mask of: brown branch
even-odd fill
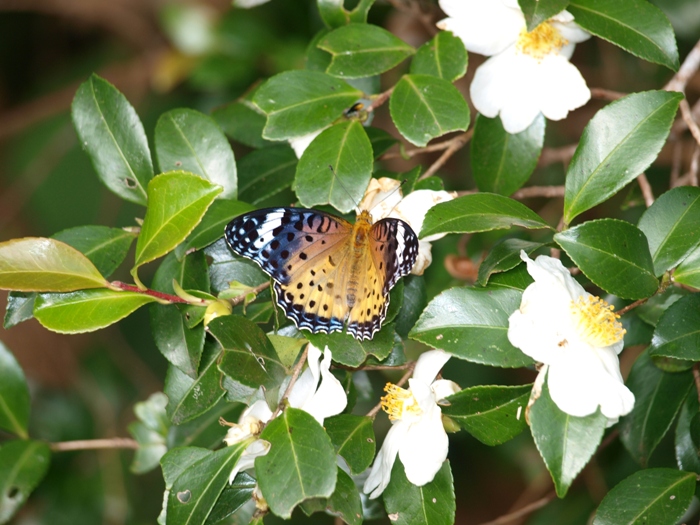
[[[688,174],[688,184],[692,186],[698,186],[698,169],[700,162],[700,146],[696,145],[692,157]]]
[[[688,103],[686,99],[683,99],[680,103],[681,116],[683,120],[686,124],[696,142],[700,145],[700,129],[694,119]]]
[[[118,437],[112,438],[86,440],[80,440],[52,443],[49,444],[50,449],[55,452],[60,452],[80,450],[116,449],[139,449],[140,446],[138,442],[130,438],[125,438]]]
[[[395,384],[400,387],[407,382],[413,373],[415,367],[416,361],[408,363],[406,372],[399,381]],[[367,416],[372,418],[376,416],[376,415],[381,409],[382,403],[381,400],[378,404],[367,413]]]
[[[338,369],[342,369],[352,371],[370,371],[393,370],[404,370],[412,366],[411,362],[409,362],[399,365],[369,365],[356,367],[352,367],[340,364],[334,364],[332,368]]]
[[[529,514],[545,506],[550,502],[556,498],[556,493],[552,492],[546,496],[515,511],[490,521],[481,523],[480,525],[504,525]]]
[[[273,420],[277,417],[284,407],[286,400],[289,396],[293,387],[294,386],[307,359],[309,345],[307,344],[305,349],[295,367],[292,376],[288,385],[275,411],[270,418],[269,421]]]
[[[606,89],[602,88],[590,88],[591,96],[592,98],[610,101],[614,101],[619,99],[627,95],[627,93],[624,93]]]
[[[157,299],[167,301],[171,303],[188,304],[194,304],[178,296],[149,289],[141,289],[134,285],[130,285],[119,281],[114,281],[110,283],[112,286],[121,290],[139,293],[153,297]],[[208,303],[204,300],[200,300],[202,305],[206,305]]]
[[[637,181],[639,185],[643,195],[645,204],[647,208],[651,206],[654,202],[654,197],[652,189],[644,172],[637,177]]]
[[[543,148],[542,153],[538,161],[538,167],[540,168],[548,166],[554,163],[560,162],[565,165],[571,160],[579,144],[573,144],[557,148]]]
[[[236,306],[244,302],[247,295],[250,293],[258,294],[270,286],[270,281],[261,284],[251,289],[250,292],[242,294],[230,300],[231,306]]]
[[[668,83],[664,86],[663,90],[674,91],[679,91],[684,92],[687,84],[690,79],[697,71],[700,66],[700,40],[699,40],[683,61],[680,68]]]
[[[375,110],[386,102],[390,97],[394,90],[395,86],[393,86],[387,90],[376,96],[366,110],[367,112],[371,112]]]
[[[626,306],[617,312],[618,317],[619,316],[623,316],[631,310],[647,302],[649,298],[644,298],[636,301]]]
[[[565,193],[565,186],[534,186],[522,188],[511,195],[511,198],[516,199],[521,199],[535,197],[545,197],[552,198],[563,197]]]
[[[447,161],[455,153],[464,146],[471,140],[473,133],[473,128],[468,131],[457,136],[449,141],[450,144],[441,156],[420,176],[418,180],[423,180],[435,174]]]
[[[450,147],[452,140],[448,140],[420,148],[416,148],[402,152],[390,152],[381,156],[380,160],[386,160],[396,158],[411,158],[418,155],[438,151],[442,151]]]
[[[698,396],[698,400],[700,403],[700,363],[695,363],[692,368],[694,380]]]

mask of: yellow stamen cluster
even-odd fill
[[[528,32],[523,28],[516,43],[517,50],[531,56],[541,61],[546,55],[553,53],[558,53],[568,42],[550,22],[546,21],[539,24],[533,31]]]
[[[571,303],[571,309],[577,330],[581,339],[596,347],[603,347],[611,345],[621,340],[626,332],[618,320],[620,316],[613,313],[614,307],[598,297],[589,295],[580,297]]]
[[[417,416],[421,415],[422,411],[412,392],[391,383],[386,383],[384,390],[388,395],[381,397],[381,407],[388,415],[390,420],[397,420],[402,419],[408,415]]]

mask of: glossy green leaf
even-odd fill
[[[329,436],[337,454],[345,459],[352,474],[359,474],[369,467],[374,457],[376,445],[372,419],[368,417],[346,414],[341,414],[324,420],[324,426]]]
[[[676,524],[688,509],[692,501],[696,483],[696,474],[667,468],[656,468],[636,472],[618,484],[605,496],[596,513],[592,525],[619,525]]]
[[[605,291],[626,299],[638,299],[648,297],[655,293],[660,285],[654,274],[654,269],[646,237],[640,230],[630,223],[614,219],[601,219],[586,222],[578,226],[556,234],[554,239],[590,280]]]
[[[133,273],[140,266],[168,253],[187,237],[200,221],[211,204],[223,189],[202,178],[186,172],[168,172],[153,179],[148,187],[149,203],[136,247],[135,262]]]
[[[530,409],[529,416],[532,435],[536,445],[553,479],[557,495],[563,499],[574,480],[595,452],[602,438],[608,419],[598,411],[586,417],[574,417],[560,410],[551,398],[546,384],[544,384],[540,396]]]
[[[222,355],[219,345],[213,344],[203,355],[198,376],[195,380],[172,365],[169,369],[165,381],[164,393],[168,396],[167,414],[173,424],[177,425],[195,418],[210,409],[217,401],[223,397],[225,392],[220,385],[220,378],[221,374],[217,367],[217,359]]]
[[[452,82],[463,76],[466,72],[468,61],[468,56],[462,40],[448,31],[440,31],[437,35],[420,47],[411,62],[410,73],[436,76],[445,80]]]
[[[570,0],[517,0],[522,11],[526,21],[527,31],[533,31],[538,25],[567,8]]]
[[[621,419],[619,424],[620,438],[625,447],[636,461],[646,467],[654,450],[669,429],[693,382],[691,371],[675,373],[663,372],[654,365],[647,350],[635,361],[626,384],[635,396],[635,404],[631,413]]]
[[[508,271],[521,263],[520,252],[524,251],[529,255],[545,244],[514,238],[506,238],[499,241],[491,250],[481,263],[478,270],[477,285],[485,286],[492,274]]]
[[[45,328],[60,333],[73,334],[94,331],[108,326],[117,322],[130,314],[143,305],[154,302],[155,298],[141,293],[116,291],[108,289],[96,289],[65,293],[42,294],[38,296],[35,302],[34,315]]]
[[[501,273],[493,274],[489,280],[489,286],[500,287],[515,290],[521,292],[534,282],[534,280],[527,270],[526,265],[519,265],[508,271]]]
[[[340,518],[349,525],[359,525],[362,523],[363,509],[361,498],[354,481],[345,471],[338,467],[337,472],[337,480],[336,487],[331,497],[326,500],[326,511],[330,514]]]
[[[24,503],[35,488],[44,477],[48,469],[50,461],[50,450],[48,444],[38,441],[20,440],[3,443],[0,449],[0,523],[7,523]]]
[[[525,184],[536,167],[543,146],[545,133],[545,119],[541,113],[526,130],[516,134],[511,134],[505,131],[500,118],[487,118],[480,114],[475,119],[474,133],[471,143],[471,163],[474,179],[480,191],[494,193],[509,196]]]
[[[209,330],[222,346],[224,353],[218,364],[219,370],[227,376],[238,385],[240,396],[239,401],[244,401],[261,386],[268,390],[272,390],[279,386],[286,375],[286,369],[279,359],[271,343],[259,327],[252,322],[242,317],[236,316],[225,316],[214,319],[209,325]]]
[[[413,485],[406,477],[403,466],[397,458],[391,473],[391,480],[384,492],[383,497],[387,513],[394,518],[391,523],[398,525],[452,525],[455,520],[455,513],[456,507],[453,480],[449,460],[444,463],[431,482],[420,487]]]
[[[358,23],[362,23],[366,22],[368,12],[375,0],[359,0],[353,10],[344,9],[345,0],[317,0],[318,9],[321,16],[326,25],[330,27],[338,27],[353,22]]]
[[[318,333],[314,334],[302,332],[308,340],[318,348],[328,347],[333,349],[333,361],[346,366],[357,367],[361,365],[369,355],[374,355],[380,359],[384,358],[390,353],[394,343],[394,330],[387,323],[372,339],[360,341],[345,333],[335,332],[330,334]]]
[[[161,459],[168,449],[166,440],[170,426],[166,414],[166,406],[169,399],[161,392],[157,392],[150,395],[148,399],[134,404],[134,412],[139,420],[129,424],[128,429],[139,446],[136,450],[130,469],[133,473],[140,474],[145,473],[157,467]]]
[[[427,305],[428,299],[425,279],[421,276],[410,275],[403,278],[404,286],[403,303],[395,321],[396,332],[404,339],[408,338],[408,334],[418,320],[422,312]]]
[[[390,111],[392,119],[398,130],[408,141],[417,146],[424,147],[429,141],[452,131],[466,130],[469,124],[470,117],[468,105],[461,94],[449,81],[429,75],[404,75],[396,85],[390,99]]]
[[[648,240],[656,275],[660,275],[682,262],[700,243],[700,188],[694,187],[677,187],[661,195],[644,213],[639,221],[639,229],[644,232]]]
[[[79,251],[89,259],[103,276],[108,277],[116,270],[126,257],[133,241],[137,237],[136,233],[117,228],[111,228],[103,226],[81,226],[57,232],[51,238],[66,243]]]
[[[389,150],[394,145],[398,143],[398,139],[389,133],[379,128],[368,126],[364,128],[372,146],[374,158],[376,160]],[[406,189],[403,193],[407,193]]]
[[[62,242],[52,239],[27,237],[29,238],[15,239],[0,243],[0,289],[23,291],[44,291],[59,292],[90,288],[103,288],[108,284],[93,263],[84,255],[74,248]]]
[[[226,447],[200,459],[184,470],[174,482],[168,496],[167,511],[167,517],[168,523],[190,524],[204,524],[215,506],[218,499],[228,483],[228,478],[234,466],[248,445],[247,440],[235,445]]]
[[[697,438],[697,433],[691,431],[691,425],[695,425],[700,413],[700,406],[696,389],[691,389],[688,394],[679,414],[678,420],[675,433],[675,456],[679,469],[700,474],[700,449]]]
[[[232,140],[253,148],[262,148],[272,143],[262,138],[262,134],[266,121],[266,117],[251,101],[252,96],[248,95],[244,98],[215,109],[212,113],[212,117],[227,136]]]
[[[208,517],[204,525],[218,525],[225,519],[235,513],[245,504],[251,500],[256,486],[256,479],[244,472],[240,472],[236,477],[231,484],[226,485],[215,505]]]
[[[205,338],[203,324],[189,328],[188,316],[193,314],[189,305],[169,305],[155,304],[150,307],[151,323],[153,338],[160,352],[169,362],[191,377],[196,378]],[[176,281],[184,290],[198,290],[209,293],[209,283],[206,258],[202,252],[195,252],[178,261],[174,253],[169,254],[160,265],[153,279],[152,288],[163,293],[174,294],[173,281]]]
[[[179,170],[192,173],[222,187],[219,197],[226,199],[237,199],[237,179],[236,164],[231,146],[221,130],[212,118],[197,111],[185,107],[166,112],[159,118],[155,130],[155,150],[161,172]]]
[[[22,369],[11,352],[0,341],[0,428],[10,432],[24,439],[28,438],[27,429],[30,411],[30,400],[28,386]]]
[[[284,140],[302,136],[326,127],[342,116],[344,110],[352,106],[364,94],[342,80],[323,73],[305,70],[285,71],[274,76],[259,88],[252,101],[267,115],[267,122],[263,132],[263,137],[270,140]]]
[[[442,413],[458,423],[464,429],[480,441],[491,446],[502,444],[520,434],[528,426],[525,417],[525,411],[533,385],[523,385],[521,386],[478,386],[465,389],[447,398],[448,405],[442,407]]]
[[[654,327],[657,325],[659,320],[662,315],[670,306],[683,297],[691,293],[681,288],[671,286],[664,291],[653,296],[645,303],[636,308],[636,314],[646,323]]]
[[[370,24],[358,23],[352,23],[338,28],[325,35],[316,46],[333,55],[326,72],[331,75],[346,78],[362,78],[380,74],[396,66],[408,57],[415,53],[415,49],[381,27]]]
[[[7,296],[7,306],[3,322],[3,326],[6,330],[26,320],[33,318],[33,309],[37,293],[33,292],[10,292]]]
[[[269,423],[259,437],[269,442],[271,447],[267,455],[255,459],[255,467],[259,486],[272,512],[283,518],[289,518],[295,506],[306,499],[316,497],[330,497],[334,491],[336,484],[336,455],[329,438],[315,419],[304,411],[288,407],[281,415]]]
[[[674,303],[663,313],[655,329],[651,345],[650,356],[662,356],[695,361],[700,361],[700,294],[693,294],[682,298]]]
[[[700,246],[699,246],[690,252],[680,265],[678,265],[672,276],[674,282],[681,283],[696,289],[700,289]]]
[[[309,146],[304,152],[297,166],[295,182],[295,191],[302,205],[308,207],[323,204],[330,204],[343,213],[353,210],[362,197],[371,177],[373,162],[373,154],[372,147],[361,123],[357,121],[346,121],[324,130]]]
[[[147,186],[153,175],[153,168],[147,138],[142,124],[134,109],[120,92],[112,84],[94,74],[80,86],[73,101],[71,111],[73,122],[83,148],[88,154],[101,181],[112,191],[126,200],[144,205],[147,201]]]
[[[234,255],[226,243],[225,239],[220,239],[204,249],[204,253],[210,259],[209,268],[211,287],[211,293],[218,294],[225,290],[229,289],[229,282],[235,281],[251,287],[257,286],[267,281],[269,282],[269,278],[260,268],[257,264],[245,258]]]
[[[532,364],[532,359],[510,344],[507,336],[509,316],[520,307],[521,293],[515,290],[498,287],[479,288],[457,287],[447,290],[436,297],[428,304],[409,336],[433,347],[442,349],[461,359],[473,362],[509,368]]]
[[[642,0],[627,0],[623,2],[611,2],[604,0],[572,0],[567,9],[574,17],[577,24],[591,33],[617,45],[634,55],[648,61],[663,65],[675,71],[679,68],[678,51],[672,26],[663,11],[649,2]]]
[[[578,215],[609,198],[644,171],[656,157],[665,142],[682,96],[678,93],[663,91],[648,91],[629,95],[611,103],[596,113],[586,127],[567,171],[564,210],[564,220],[567,225]]]
[[[513,226],[518,226],[532,229],[549,228],[546,222],[534,212],[522,204],[512,199],[500,195],[485,193],[478,193],[462,196],[450,201],[440,203],[431,208],[426,215],[419,237],[423,238],[440,233],[470,233],[509,228]]]
[[[290,187],[294,180],[298,160],[290,145],[285,144],[268,147],[263,150],[255,151],[242,158],[238,163],[239,181],[239,199],[246,202],[256,205]]]
[[[242,214],[254,210],[253,206],[244,202],[234,200],[220,199],[216,199],[207,210],[201,221],[188,236],[183,243],[178,246],[176,250],[177,255],[181,258],[184,254],[192,250],[199,250],[214,242],[223,236],[226,225],[235,217]]]

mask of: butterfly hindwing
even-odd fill
[[[417,259],[419,243],[415,233],[407,223],[399,219],[391,218],[385,218],[373,224],[370,237],[370,248],[375,263],[380,273],[385,271],[385,279],[382,290],[384,294],[388,294],[391,289],[401,277],[410,273]]]

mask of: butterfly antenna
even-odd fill
[[[328,167],[335,178],[341,187],[346,193],[350,199],[354,201],[354,198],[347,188],[346,188],[342,182],[342,181],[334,169],[332,165],[329,165]],[[359,215],[359,203],[355,203],[355,210]]]
[[[380,205],[383,202],[400,190],[400,189],[407,181],[407,179],[404,179],[400,184],[386,195],[382,200],[375,204],[372,208],[373,209]],[[399,201],[398,203],[391,208],[387,214],[387,217],[396,208],[401,201]],[[367,210],[370,211],[371,214],[371,210]]]

